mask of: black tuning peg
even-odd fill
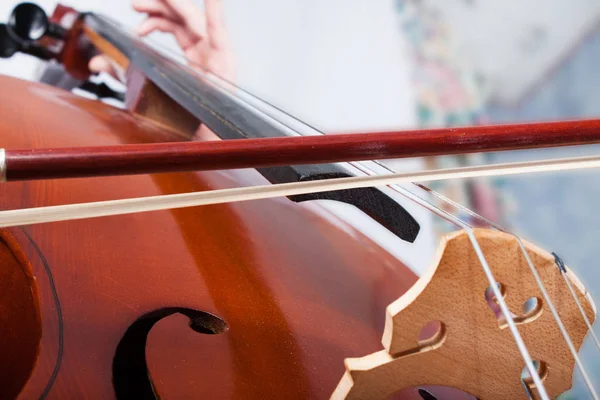
[[[50,22],[46,14],[42,8],[35,4],[31,3],[21,3],[14,8],[11,14],[7,25],[8,31],[18,41],[22,43],[32,43],[47,35],[57,39],[64,39],[66,35],[65,29],[56,24]]]
[[[0,58],[8,58],[17,52],[21,50],[21,44],[15,40],[9,33],[5,24],[0,24]]]
[[[51,51],[33,43],[22,43],[18,41],[10,34],[9,30],[5,24],[0,24],[0,58],[9,58],[17,52],[20,52],[32,55],[43,60],[48,60],[54,58],[54,54]]]

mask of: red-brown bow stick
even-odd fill
[[[415,157],[536,148],[600,143],[600,120],[581,121],[422,130],[376,133],[308,136],[201,142],[190,142],[54,149],[6,150],[3,164],[0,159],[0,177],[8,181],[154,173],[184,171],[247,168],[382,159]]]

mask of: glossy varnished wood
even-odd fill
[[[89,60],[98,52],[94,46],[92,46],[88,38],[83,35],[84,26],[78,12],[74,9],[64,5],[58,4],[49,19],[51,22],[61,26],[66,32],[66,36],[63,41],[59,44],[61,50],[58,56],[58,61],[62,64],[69,75],[78,80],[85,80],[89,78],[91,73],[88,67]],[[53,45],[57,45],[57,40],[46,37],[42,40],[49,42],[54,42]]]
[[[1,356],[0,369],[0,399],[11,399],[18,395],[22,388],[26,383],[33,370],[37,360],[41,336],[41,321],[39,305],[38,289],[33,276],[32,268],[15,238],[6,230],[0,230],[0,352]]]
[[[213,335],[203,335],[190,330],[187,319],[177,315],[160,320],[150,332],[145,353],[156,390],[164,398],[274,398],[328,398],[344,371],[343,358],[367,354],[379,349],[385,307],[415,282],[415,276],[397,260],[362,235],[313,204],[301,205],[282,199],[30,226],[14,234],[31,265],[40,289],[42,317],[42,335],[38,363],[20,398],[37,398],[46,390],[49,399],[80,398],[113,398],[112,365],[116,347],[130,325],[145,313],[168,307],[182,307],[210,312],[226,321],[228,331]],[[2,77],[0,117],[1,146],[7,149],[112,145],[184,140],[184,135],[98,102],[86,100],[43,85]],[[4,209],[175,193],[265,183],[264,179],[253,170],[212,173],[188,173],[10,183],[0,186],[0,206]]]
[[[127,88],[125,100],[125,105],[128,110],[133,113],[151,120],[159,124],[176,129],[180,132],[186,133],[190,138],[194,136],[201,122],[166,94],[157,86],[152,82],[139,70],[134,66],[130,66],[127,70],[126,76]]]
[[[441,129],[377,133],[248,139],[187,143],[168,143],[58,149],[26,149],[7,151],[6,156],[6,180],[41,179],[202,170],[213,170],[258,167],[265,167],[395,158],[414,157],[535,148],[600,143],[600,120],[584,120],[580,121]],[[163,104],[158,110],[165,115],[176,108]],[[194,126],[181,123],[174,126],[181,126],[187,134]],[[154,93],[144,101],[153,102],[152,97],[161,96]],[[167,124],[168,120],[153,118]]]

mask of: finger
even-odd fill
[[[184,51],[194,44],[194,38],[191,37],[182,26],[170,20],[159,17],[149,17],[138,26],[136,33],[140,36],[146,36],[153,32],[158,31],[166,33],[172,33],[181,47]]]
[[[136,33],[140,36],[146,36],[155,31],[157,31],[174,34],[176,29],[181,29],[181,27],[173,21],[159,16],[150,16],[137,26]]]
[[[222,3],[221,0],[205,0],[206,26],[207,37],[211,46],[216,49],[221,49],[226,47],[228,42],[227,31],[224,23]]]
[[[89,70],[94,73],[99,73],[104,72],[116,77],[116,72],[111,63],[106,57],[101,55],[94,56],[89,62],[88,65]]]
[[[182,18],[189,31],[201,39],[206,37],[206,24],[204,12],[193,0],[161,0],[177,14]]]
[[[174,21],[182,21],[181,16],[176,13],[170,6],[163,1],[159,0],[132,0],[132,7],[137,11],[142,13],[151,14],[157,16],[161,16]]]
[[[205,125],[201,124],[194,136],[194,140],[203,141],[211,141],[220,140],[222,139],[218,136]]]

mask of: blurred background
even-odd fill
[[[238,66],[238,84],[326,132],[349,132],[592,118],[600,117],[600,1],[595,0],[377,0],[223,0],[226,23],[231,35]],[[586,171],[434,184],[433,188],[496,221],[549,251],[557,252],[577,274],[596,299],[600,298],[600,272],[594,260],[600,256],[600,215],[595,208],[600,198],[600,171]],[[484,163],[586,155],[599,152],[596,146],[499,153],[462,157],[445,157],[389,163],[395,169],[437,168]],[[90,1],[65,2],[78,9],[100,12],[133,27],[145,18],[132,10],[126,0]],[[0,60],[0,73],[36,80],[40,62],[18,54],[10,60]],[[153,34],[151,38],[174,51],[179,51],[173,40],[165,35]],[[0,5],[0,15],[7,16],[17,1],[3,1]],[[37,2],[50,13],[56,4],[53,0]],[[440,234],[450,228],[439,221],[432,222]],[[587,356],[586,360],[600,372],[600,363]]]

